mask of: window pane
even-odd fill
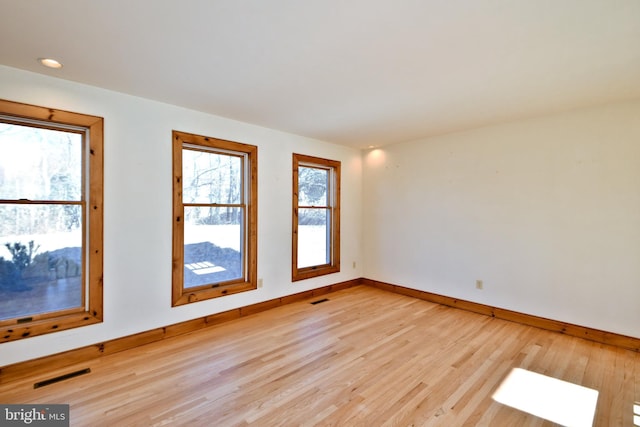
[[[82,134],[18,125],[0,123],[0,199],[13,199],[76,201],[81,200],[82,182]]]
[[[0,205],[0,319],[27,317],[36,314],[79,307],[83,307],[82,294],[82,220],[81,205]]]
[[[227,207],[185,207],[184,238],[184,288],[187,288],[237,279],[244,277],[242,255],[244,250],[242,230],[243,221],[243,208]]]
[[[241,193],[242,185],[242,158],[237,156],[184,149],[182,162],[183,168],[183,203],[202,203],[235,204],[242,203]]]
[[[298,208],[298,263],[297,267],[301,268],[318,265],[330,264],[329,242],[331,233],[329,210],[325,209],[303,208]]]
[[[303,167],[299,167],[298,186],[298,202],[300,206],[328,206],[328,188],[329,170],[309,167]]]

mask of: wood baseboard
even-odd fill
[[[585,339],[634,351],[640,353],[640,338],[632,337],[549,319],[463,300],[427,292],[369,279],[363,278],[362,284],[388,291],[428,301],[485,315],[547,330]]]
[[[192,332],[242,317],[251,315],[283,305],[363,284],[360,278],[331,285],[262,302],[215,314],[115,339],[39,358],[0,367],[0,384],[42,374],[71,365],[90,361],[104,356],[165,339]]]
[[[45,374],[51,371],[75,364],[85,362],[146,344],[188,333],[284,305],[359,285],[364,285],[428,301],[493,317],[589,340],[630,350],[640,352],[640,338],[631,337],[517,312],[418,290],[365,278],[359,278],[246,306],[231,310],[103,342],[35,359],[0,367],[0,384],[18,380],[23,378]]]

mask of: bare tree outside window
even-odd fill
[[[209,152],[185,148],[182,153],[183,159],[183,203],[187,205],[184,210],[184,233],[185,237],[184,260],[184,287],[189,288],[243,278],[243,260],[244,246],[242,228],[244,221],[242,162],[244,157],[223,153]]]
[[[293,221],[292,244],[292,280],[299,280],[340,271],[340,162],[301,154],[293,154]]]
[[[103,316],[103,147],[103,119],[99,117],[38,106],[23,104],[0,99],[0,343],[102,322]]]
[[[298,268],[329,264],[331,260],[330,244],[332,232],[331,227],[331,207],[329,203],[330,185],[330,170],[322,168],[299,166],[298,190],[298,259],[297,264]]]
[[[82,273],[83,269],[82,242],[83,215],[82,210],[82,173],[83,133],[7,123],[0,123],[0,230],[0,320],[74,308],[83,307]]]
[[[173,306],[257,288],[257,147],[251,145],[174,131],[173,160],[174,175],[173,280]]]

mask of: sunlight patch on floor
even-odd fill
[[[634,426],[638,426],[640,427],[640,402],[636,402],[633,407],[634,419],[633,417],[634,422]]]
[[[493,400],[508,406],[565,426],[592,426],[598,397],[599,391],[515,367],[505,379],[493,395]]]

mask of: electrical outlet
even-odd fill
[[[356,267],[356,263],[357,262],[353,261],[352,266],[355,270]]]
[[[481,280],[476,280],[476,289],[481,290],[483,289],[483,281]]]
[[[262,278],[258,278],[257,287],[260,288],[263,286],[263,280]]]

